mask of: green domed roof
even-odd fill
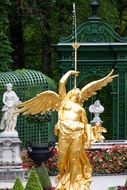
[[[27,70],[23,69],[24,70],[18,70],[11,72],[0,73],[0,80],[1,84],[5,84],[10,82],[14,85],[32,85],[39,84],[41,83],[45,88],[47,84],[49,88],[49,86],[53,86],[55,85],[54,81],[42,73],[38,71],[31,70]]]

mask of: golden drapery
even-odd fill
[[[63,120],[65,121],[59,120],[55,127],[55,135],[58,136],[58,155],[59,159],[58,164],[59,174],[57,177],[58,183],[56,187],[56,190],[89,190],[90,188],[91,177],[92,169],[84,149],[84,144],[86,135],[85,134],[85,125],[83,122],[75,121]]]

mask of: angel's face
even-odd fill
[[[71,100],[77,103],[81,103],[82,99],[81,93],[80,89],[76,88],[77,89],[73,89],[72,92]]]

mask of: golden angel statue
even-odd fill
[[[90,134],[91,134],[90,130],[90,126],[88,123],[86,113],[83,107],[83,102],[88,100],[91,96],[95,95],[97,90],[99,90],[113,80],[116,75],[112,75],[113,71],[105,77],[99,80],[91,82],[81,89],[75,88],[71,90],[67,93],[65,86],[68,78],[73,75],[76,76],[80,73],[76,71],[70,70],[62,77],[59,84],[58,94],[52,91],[46,91],[39,94],[32,99],[18,105],[20,113],[35,115],[33,114],[44,113],[50,111],[58,111],[58,121],[55,127],[54,133],[58,138],[58,164],[59,174],[57,177],[57,183],[56,190],[89,190],[90,188],[91,177],[92,169],[84,149],[89,147],[91,143]],[[100,134],[100,130],[101,126],[97,125],[96,127]],[[95,139],[91,141],[96,141],[96,137]]]

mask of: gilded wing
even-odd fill
[[[21,113],[23,113],[23,115],[29,114],[34,115],[39,113],[44,114],[46,112],[50,111],[54,111],[58,109],[59,107],[60,102],[59,99],[59,95],[56,93],[52,91],[46,91],[36,95],[37,96],[29,100],[24,102],[17,105],[18,108],[20,108],[19,111]]]
[[[112,77],[112,74],[114,70],[112,70],[107,76],[99,80],[94,81],[89,83],[84,87],[81,89],[81,90],[83,101],[87,100],[91,97],[96,94],[96,91],[101,90],[99,89],[103,89],[101,88],[105,86],[109,83],[112,82],[113,78],[117,77],[119,75],[113,75]]]

